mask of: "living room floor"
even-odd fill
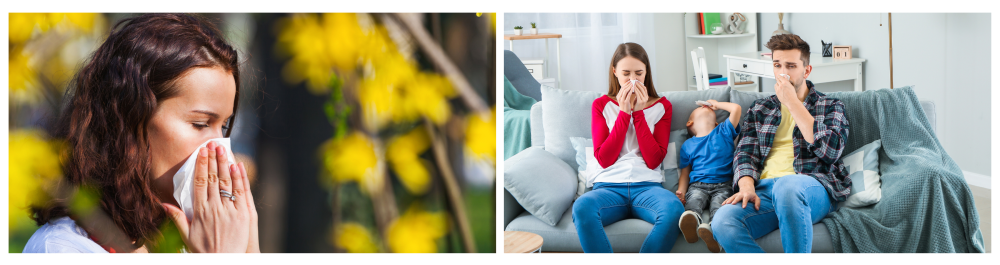
[[[970,190],[971,188],[974,197],[975,203],[980,220],[980,229],[983,235],[985,250],[987,253],[991,253],[991,208],[990,210],[991,202],[991,190],[984,188],[970,185]]]

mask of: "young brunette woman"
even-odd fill
[[[213,24],[200,17],[181,14],[149,14],[125,19],[117,23],[107,38],[77,75],[67,95],[68,101],[59,119],[57,135],[66,140],[69,150],[63,165],[65,186],[93,188],[99,194],[98,207],[105,222],[85,222],[81,213],[70,210],[73,202],[57,198],[45,205],[33,207],[34,219],[41,226],[28,241],[24,252],[146,252],[167,218],[171,218],[181,233],[190,252],[258,252],[257,217],[244,166],[228,164],[225,150],[214,143],[199,149],[193,188],[194,215],[189,221],[173,199],[173,177],[192,152],[209,139],[227,136],[234,121],[240,87],[238,54]]]
[[[573,218],[584,252],[613,252],[603,226],[628,218],[639,218],[654,225],[643,243],[640,252],[670,252],[679,232],[678,220],[685,208],[675,194],[663,188],[660,165],[666,154],[669,140],[672,106],[666,99],[658,97],[653,85],[649,59],[644,49],[636,43],[624,43],[617,47],[610,64],[608,94],[594,100],[592,110],[592,131],[595,156],[603,169],[590,177],[587,184],[594,189],[580,197],[573,204]]]

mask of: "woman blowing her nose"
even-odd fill
[[[40,227],[28,242],[24,252],[149,252],[150,242],[161,234],[160,227],[168,217],[172,219],[184,238],[188,252],[259,252],[256,215],[244,165],[230,165],[224,148],[215,144],[199,149],[199,145],[209,139],[227,137],[234,122],[240,88],[239,56],[214,25],[199,17],[181,14],[148,14],[122,20],[116,24],[107,38],[76,76],[59,120],[57,136],[66,139],[69,151],[63,164],[65,175],[63,185],[72,189],[84,187],[97,190],[99,211],[109,219],[99,224],[85,221],[87,216],[69,209],[72,202],[58,198],[43,206],[33,207],[33,216]],[[195,149],[198,153],[193,188],[194,215],[189,221],[173,199],[173,176]]]

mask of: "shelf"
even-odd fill
[[[731,86],[734,88],[738,88],[755,86],[757,84],[755,83],[751,83],[749,84],[735,85]],[[728,86],[729,85],[712,85],[714,86],[709,86],[709,88],[720,88]],[[691,88],[697,88],[697,84],[689,84],[688,87]]]
[[[753,36],[757,35],[754,33],[745,33],[741,34],[733,34],[711,35],[687,35],[688,38],[704,38],[708,39],[729,38],[736,38]]]

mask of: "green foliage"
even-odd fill
[[[341,139],[349,132],[348,119],[352,109],[347,103],[343,95],[343,80],[335,74],[331,74],[331,78],[329,85],[331,89],[330,98],[324,105],[325,112],[331,124],[334,128],[334,139]]]
[[[523,27],[521,26],[515,26],[514,29],[517,30],[523,29]]]
[[[536,28],[536,23],[534,22],[529,23],[531,24],[531,28]]]
[[[180,253],[185,246],[182,236],[175,223],[171,219],[167,219],[160,227],[161,234],[156,241],[148,245],[150,253]]]

